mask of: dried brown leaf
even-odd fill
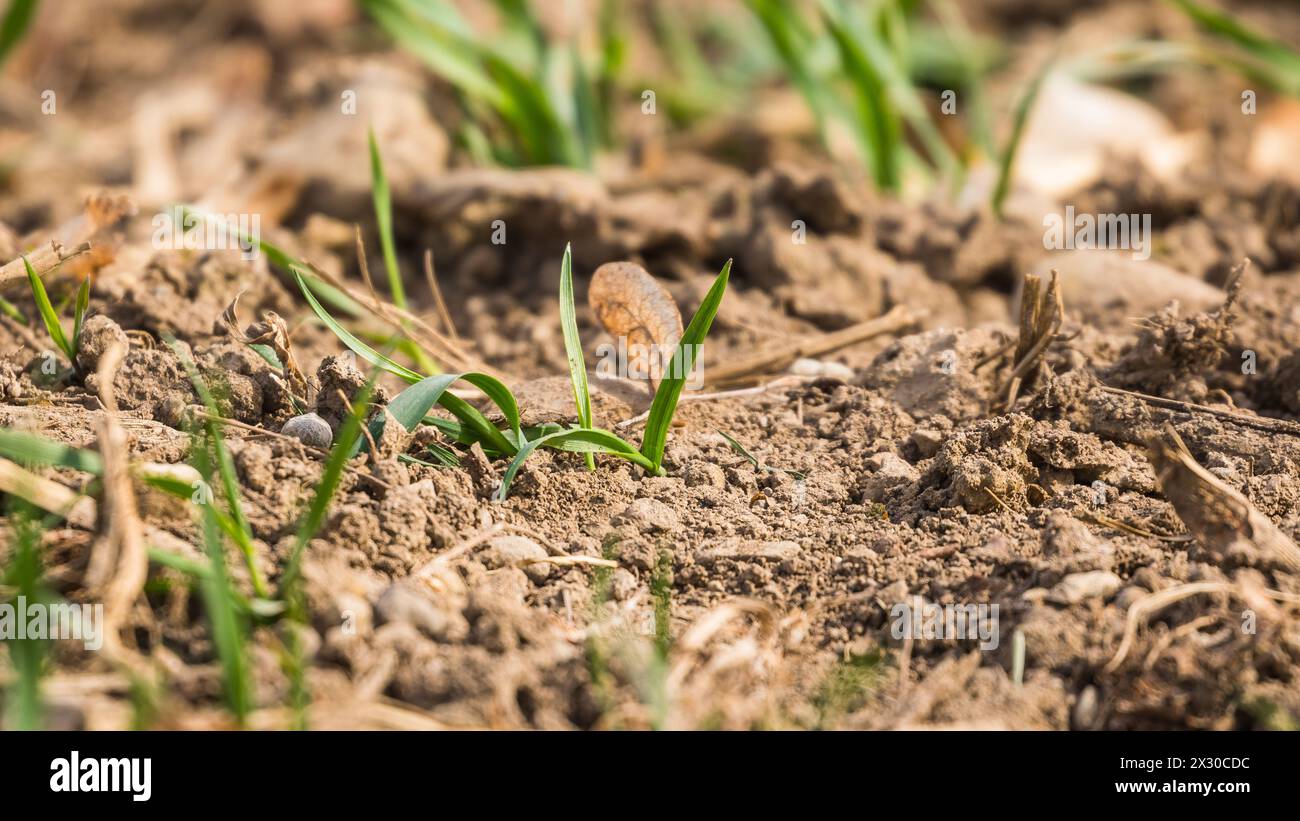
[[[310,399],[307,381],[294,356],[290,344],[287,323],[274,311],[264,311],[262,321],[253,323],[241,330],[237,314],[237,304],[244,291],[240,291],[221,314],[221,321],[232,337],[248,345],[266,345],[274,351],[284,368],[284,377],[289,389],[295,396]]]
[[[588,294],[589,303],[600,324],[613,336],[624,340],[627,348],[629,372],[651,373],[651,386],[655,387],[683,333],[681,314],[671,294],[641,266],[631,262],[614,262],[601,265],[593,275]]]

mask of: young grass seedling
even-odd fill
[[[4,297],[0,296],[0,312],[17,322],[23,325],[28,325],[29,321],[26,315],[16,306]]]
[[[1246,54],[1255,65],[1238,66],[1247,73],[1259,75],[1275,87],[1291,95],[1300,95],[1300,54],[1284,42],[1270,38],[1246,26],[1230,16],[1194,0],[1167,0],[1182,11],[1201,28],[1233,44]]]
[[[685,330],[671,360],[667,372],[657,388],[647,419],[640,452],[649,460],[655,474],[661,470],[668,430],[670,426],[685,383],[691,372],[725,293],[732,265],[730,258],[725,264]]]
[[[388,282],[393,304],[400,310],[407,310],[407,304],[401,272],[396,256],[392,217],[392,197],[381,154],[372,128],[368,134],[374,208]],[[401,346],[423,370],[436,371],[436,366],[420,347],[406,339],[408,344]],[[360,263],[365,266],[364,251],[358,234],[358,254],[362,256]],[[403,323],[403,329],[409,329],[409,323]]]
[[[784,473],[798,480],[802,480],[806,478],[802,472],[769,466],[761,461],[747,450],[743,444],[725,432],[718,430],[717,432],[727,441],[731,450],[751,463],[755,469],[764,472],[777,472]]]
[[[874,3],[865,12],[856,5],[833,0],[822,0],[818,5],[827,43],[789,5],[771,0],[748,0],[748,6],[758,19],[791,80],[812,110],[823,145],[828,143],[828,124],[832,117],[847,124],[859,143],[862,159],[878,189],[895,192],[901,188],[905,169],[935,172],[954,184],[963,172],[962,157],[948,145],[912,81],[909,63],[907,17],[898,3]],[[911,149],[905,138],[904,123],[924,150],[924,158]],[[830,71],[821,56],[824,45],[831,47],[838,62]],[[849,90],[847,96],[836,93],[841,85]]]
[[[62,326],[57,312],[50,301],[42,280],[25,256],[22,257],[33,297],[48,333],[56,346],[70,362],[71,367],[75,370],[81,332],[89,297],[89,279],[83,279],[76,295],[73,338],[69,340]]]
[[[393,304],[404,311],[407,305],[401,276],[396,257],[393,234],[391,193],[385,173],[382,158],[372,128],[368,132],[368,140],[372,180],[372,193],[377,226]]]
[[[379,370],[374,370],[352,404],[351,410],[341,425],[310,503],[298,526],[290,556],[279,584],[279,595],[285,604],[288,619],[294,623],[287,632],[287,653],[282,665],[290,681],[290,699],[294,712],[296,729],[306,729],[310,694],[305,677],[307,663],[298,630],[308,623],[305,596],[302,586],[301,568],[306,549],[324,522],[331,503],[340,486],[347,463],[359,446],[363,422],[370,409],[370,402]]]
[[[344,345],[371,364],[406,381],[419,390],[407,401],[417,407],[425,396],[430,397],[430,402],[413,422],[402,421],[410,430],[435,402],[447,410],[488,447],[507,455],[515,455],[522,440],[518,407],[513,395],[505,385],[490,375],[474,372],[428,377],[403,366],[375,350],[355,336],[334,319],[316,299],[298,267],[291,266],[298,284],[313,311]],[[473,406],[446,390],[455,380],[462,380],[480,389],[501,410],[510,426],[513,442],[494,426]]]
[[[194,364],[173,339],[167,340],[184,368],[196,392],[207,410],[208,418],[203,420],[203,425],[214,452],[223,490],[233,527],[223,528],[234,540],[244,557],[255,593],[259,598],[266,598],[268,594],[265,582],[257,566],[255,546],[252,541],[251,528],[242,510],[238,480],[233,461],[225,445],[220,424],[215,420],[221,417],[219,408],[210,390]]]
[[[22,596],[30,603],[51,604],[54,598],[43,582],[44,573],[40,549],[42,530],[37,509],[14,498],[9,505],[8,518],[13,530],[12,550],[9,565],[2,577],[5,587],[11,588],[15,597]],[[48,639],[26,638],[11,638],[6,640],[10,664],[16,674],[6,699],[7,728],[25,730],[41,729],[44,711],[41,695],[41,683],[50,645]]]
[[[0,67],[4,64],[12,50],[25,36],[39,4],[38,0],[10,0],[3,20],[0,24]]]
[[[399,43],[413,52],[457,91],[469,121],[488,121],[497,128],[472,127],[461,134],[467,145],[507,165],[556,164],[589,168],[593,159],[594,137],[609,130],[612,118],[601,103],[602,97],[573,47],[568,56],[579,64],[570,67],[574,85],[568,88],[553,80],[555,63],[565,55],[552,48],[530,3],[523,0],[497,0],[505,26],[491,41],[471,30],[452,3],[435,0],[362,0],[362,6]],[[608,61],[602,69],[602,76],[612,68]]]
[[[1027,125],[1029,114],[1032,109],[1042,85],[1052,69],[1052,64],[1050,60],[1033,78],[1018,102],[1015,110],[1011,134],[1001,157],[998,176],[991,202],[993,212],[1000,219],[1003,215],[1003,205],[1010,188],[1015,159]]]
[[[571,245],[566,243],[561,269],[559,301],[562,331],[580,428],[593,428],[592,411],[584,355],[578,333],[574,300],[571,251]],[[594,470],[595,466],[594,455],[585,452],[584,458],[589,469]]]
[[[239,726],[243,726],[253,706],[250,672],[245,645],[246,624],[236,608],[237,597],[226,567],[222,530],[216,518],[214,504],[200,504],[201,532],[208,560],[208,572],[199,578],[200,588],[211,631],[212,641],[223,672],[223,691],[228,708]],[[192,450],[192,464],[206,483],[211,481],[211,466],[208,450],[210,444],[215,445],[210,438],[206,441],[196,436]]]

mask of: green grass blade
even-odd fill
[[[384,261],[393,302],[396,307],[405,310],[407,305],[403,284],[396,257],[392,219],[392,206],[391,193],[384,169],[382,158],[372,128],[368,134],[374,208]]]
[[[1268,62],[1294,76],[1300,75],[1300,54],[1283,42],[1269,38],[1247,27],[1228,15],[1194,0],[1167,0],[1181,10],[1203,29],[1231,41],[1258,59]]]
[[[251,528],[243,512],[237,474],[233,460],[225,444],[220,424],[212,419],[206,419],[203,424],[214,451],[223,492],[234,526],[226,529],[244,557],[256,595],[265,598],[268,594],[265,582],[256,562],[256,548],[252,540]],[[167,339],[168,343],[172,348],[210,416],[216,418],[221,416],[219,408],[209,388],[194,364],[173,339]]]
[[[90,277],[86,276],[82,281],[77,292],[74,313],[74,327],[71,345],[74,351],[79,350],[81,333],[86,313],[88,308],[89,298]]]
[[[36,466],[67,467],[95,475],[102,474],[102,461],[98,453],[90,450],[72,447],[38,435],[6,427],[0,427],[0,456],[29,467]]]
[[[369,129],[368,136],[372,184],[372,196],[386,273],[393,304],[403,311],[408,307],[401,272],[396,255],[392,216],[392,198],[381,155],[373,130]],[[402,339],[398,345],[419,367],[427,371],[437,371],[436,365],[421,348],[410,339]],[[402,328],[409,331],[409,323],[403,321]]]
[[[618,0],[601,0],[598,22],[600,53],[596,83],[596,92],[599,105],[601,145],[611,148],[615,143],[615,119],[611,114],[617,104],[616,96],[619,92],[619,78],[626,59],[627,49],[627,38],[620,25],[620,12],[617,6]]]
[[[948,42],[940,46],[943,52],[953,53],[959,78],[967,99],[968,119],[973,142],[988,158],[994,155],[991,120],[985,84],[985,77],[992,62],[992,47],[984,44],[973,34],[957,4],[952,0],[932,0],[935,11]],[[939,85],[945,89],[949,85]]]
[[[450,24],[447,14],[438,4],[412,2],[408,0],[364,0],[364,7],[396,40],[419,56],[429,67],[471,100],[487,104],[506,125],[521,149],[523,161],[536,164],[556,163],[581,166],[583,158],[576,137],[558,115],[540,79],[529,75],[491,45],[476,37],[463,26]],[[540,71],[543,65],[531,67]]]
[[[906,123],[920,142],[930,162],[950,183],[958,180],[962,172],[960,160],[944,138],[931,116],[930,111],[912,83],[903,55],[908,47],[903,44],[908,38],[904,19],[898,11],[897,4],[890,3],[880,8],[877,26],[862,25],[854,29],[861,52],[883,84],[890,104]],[[900,132],[899,143],[900,151],[905,145]],[[889,33],[882,34],[881,29]]]
[[[403,366],[375,350],[352,334],[334,319],[312,295],[296,266],[294,272],[300,288],[316,315],[348,348],[373,365],[412,384],[418,383],[426,379],[422,375]],[[458,397],[444,391],[437,402],[475,431],[477,435],[505,453],[515,453],[515,445],[498,430],[474,407]],[[478,387],[502,410],[518,439],[520,419],[518,408],[513,396],[503,383],[489,375],[471,372],[454,376]]]
[[[845,22],[830,3],[822,2],[823,20],[836,45],[844,71],[852,85],[858,109],[857,132],[872,176],[879,188],[890,192],[899,190],[901,179],[902,128],[889,97],[884,80],[864,51]]]
[[[399,454],[397,458],[401,461],[436,468],[455,468],[460,466],[460,459],[455,451],[435,443],[431,443],[426,446],[426,451],[435,461],[431,462],[406,454]]]
[[[198,580],[209,623],[214,647],[223,672],[223,692],[229,709],[239,725],[243,725],[253,705],[249,668],[244,639],[245,627],[237,611],[235,592],[225,565],[223,541],[214,506],[201,505],[201,529],[210,571]],[[207,482],[211,477],[211,466],[208,460],[207,443],[195,442],[193,464]]]
[[[2,296],[0,296],[0,312],[17,322],[23,325],[28,325],[29,321],[26,315],[16,306]]]
[[[59,350],[68,358],[69,362],[75,366],[75,351],[70,344],[61,325],[59,318],[50,301],[43,283],[24,254],[23,260],[33,297],[48,333]]]
[[[724,296],[733,262],[728,259],[688,325],[670,362],[668,371],[657,388],[646,423],[641,450],[653,466],[653,473],[660,470],[666,444],[667,434],[683,388],[693,369],[697,354],[701,349]]]
[[[593,428],[591,403],[585,361],[577,326],[573,284],[571,246],[566,244],[561,267],[559,302],[562,332],[580,428]],[[587,454],[585,458],[589,469],[595,469],[594,455]]]
[[[747,4],[760,23],[791,80],[801,93],[813,114],[817,131],[824,146],[827,142],[826,124],[830,108],[826,96],[826,86],[817,80],[807,58],[813,36],[796,11],[777,0],[747,0]]]
[[[509,108],[512,103],[483,67],[472,45],[472,34],[457,21],[453,22],[445,13],[448,9],[442,4],[415,4],[398,0],[362,0],[362,6],[395,40],[410,50],[446,81],[463,92],[488,103],[495,109]]]
[[[424,378],[418,373],[403,366],[373,349],[342,326],[320,303],[313,294],[300,268],[296,265],[292,265],[291,270],[303,294],[315,314],[348,348],[371,364],[404,380],[413,384]]]
[[[147,552],[149,560],[155,564],[175,570],[184,574],[192,576],[197,579],[203,579],[211,574],[211,565],[171,551],[155,548],[149,548]]]
[[[353,403],[353,410],[343,421],[307,511],[299,523],[288,563],[280,582],[281,598],[290,598],[294,597],[301,570],[302,557],[308,544],[315,536],[323,522],[331,501],[340,486],[344,470],[350,458],[351,444],[360,434],[363,421],[370,408],[370,401],[378,371],[372,373],[367,383]]]
[[[333,286],[308,271],[305,276],[314,294],[334,308],[351,316],[361,316],[364,312],[363,308],[343,291]],[[295,266],[306,269],[305,265],[271,242],[242,233],[236,225],[227,224],[228,229],[236,232],[243,247],[257,246],[260,252],[265,255],[270,263],[286,273],[292,273]],[[206,221],[214,218],[190,205],[177,206],[183,220]]]
[[[5,699],[6,729],[39,730],[43,724],[44,706],[41,693],[46,661],[51,648],[48,639],[20,638],[6,638],[10,666],[16,674]],[[12,528],[10,561],[0,580],[4,586],[12,589],[14,597],[22,596],[32,603],[53,604],[54,597],[45,584],[41,548],[42,529],[37,511],[24,503],[11,502],[7,517]]]
[[[0,66],[3,66],[12,50],[25,36],[39,4],[38,0],[11,0],[1,23],[0,21]]]
[[[579,140],[583,163],[583,167],[591,168],[594,156],[603,142],[604,118],[596,88],[593,84],[581,57],[576,41],[570,47],[568,56],[572,71],[572,92],[575,127]]]
[[[1011,133],[1001,157],[999,171],[991,202],[992,211],[1000,219],[1003,215],[1003,206],[1010,189],[1015,159],[1027,125],[1029,114],[1032,109],[1042,85],[1052,68],[1052,64],[1050,60],[1032,79],[1024,92],[1015,109]]]
[[[499,501],[504,501],[514,477],[526,459],[538,448],[544,446],[587,453],[597,452],[611,454],[635,463],[651,473],[658,473],[658,468],[632,445],[611,432],[598,429],[573,428],[549,434],[525,443],[511,461],[494,496]]]

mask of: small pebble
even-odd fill
[[[847,366],[837,362],[819,360],[807,358],[798,358],[789,368],[789,373],[796,375],[833,379],[844,382],[851,382],[854,377],[854,371]]]
[[[290,418],[281,429],[281,433],[294,437],[304,444],[309,446],[326,449],[330,447],[333,436],[330,426],[323,418],[313,412]]]
[[[447,635],[452,625],[452,619],[433,602],[411,587],[399,582],[391,585],[382,592],[376,601],[373,613],[384,623],[401,622],[413,626],[432,638],[439,639]]]
[[[530,539],[520,536],[504,535],[493,538],[480,557],[489,569],[517,566],[536,584],[544,583],[551,572],[551,566],[543,561],[548,555],[545,549]]]
[[[1056,603],[1065,605],[1076,604],[1092,598],[1107,598],[1114,594],[1122,586],[1122,581],[1116,574],[1106,571],[1092,571],[1069,574],[1049,592],[1048,599]]]
[[[625,523],[634,526],[642,532],[654,531],[669,532],[676,530],[679,525],[678,516],[669,506],[658,500],[649,498],[637,498],[617,517]]]

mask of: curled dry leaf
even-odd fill
[[[599,322],[610,334],[625,341],[628,354],[628,373],[650,373],[651,388],[655,388],[683,334],[681,314],[671,294],[641,266],[631,262],[614,262],[601,265],[593,275],[588,294],[589,303]]]
[[[1232,553],[1243,554],[1292,572],[1300,572],[1300,548],[1239,492],[1225,484],[1198,463],[1173,428],[1167,426],[1162,435],[1153,438],[1147,447],[1162,492],[1171,503],[1191,534],[1208,550],[1221,555]]]
[[[241,331],[237,314],[237,304],[244,291],[239,291],[221,315],[221,321],[231,335],[246,345],[265,345],[273,350],[283,367],[283,376],[291,393],[295,396],[310,400],[307,381],[296,361],[290,346],[288,328],[282,317],[272,311],[264,311],[262,321],[253,323]]]

